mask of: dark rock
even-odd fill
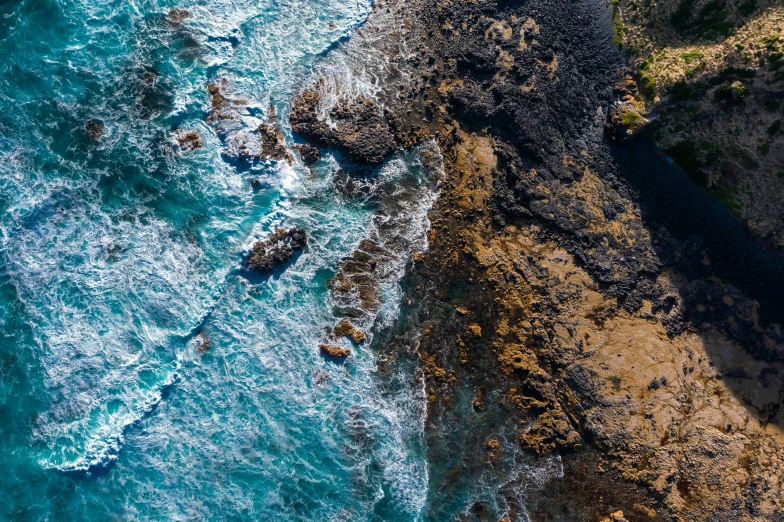
[[[85,129],[91,142],[95,142],[99,141],[104,134],[105,130],[103,123],[100,121],[95,119],[91,119],[85,124]]]
[[[190,131],[179,131],[176,135],[177,142],[182,151],[191,152],[203,146],[202,138],[197,131],[192,130]]]
[[[298,150],[303,161],[307,165],[311,165],[317,162],[321,159],[321,155],[318,148],[310,145],[304,144],[300,144],[293,147]]]
[[[264,275],[268,275],[291,260],[304,249],[307,243],[307,236],[304,230],[296,228],[289,229],[278,229],[266,240],[259,241],[254,245],[245,265],[248,270]]]
[[[263,157],[278,161],[286,160],[291,162],[291,157],[287,149],[282,135],[277,125],[273,123],[261,124],[258,129],[261,136],[262,146],[262,153]]]

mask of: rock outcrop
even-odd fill
[[[695,182],[710,192],[743,221],[756,239],[780,250],[784,247],[784,135],[781,128],[784,85],[784,6],[777,0],[730,1],[726,0],[661,0],[641,4],[632,0],[621,0],[613,7],[617,40],[628,54],[644,98],[640,114],[651,113],[650,131],[657,143]]]
[[[336,337],[348,337],[356,344],[363,344],[366,340],[366,334],[361,330],[355,327],[348,319],[344,320],[335,327],[333,332]]]
[[[286,229],[282,228],[275,231],[269,238],[255,243],[245,263],[245,267],[251,271],[263,275],[270,275],[277,269],[284,266],[302,252],[307,244],[307,235],[304,230],[297,228]]]
[[[334,147],[353,161],[361,164],[376,165],[381,163],[398,147],[394,136],[380,106],[372,100],[361,96],[351,98],[343,97],[329,110],[329,123],[320,117],[321,95],[318,85],[302,93],[293,102],[290,117],[292,129],[307,140],[324,147]]]
[[[320,352],[323,355],[335,359],[345,359],[351,355],[351,351],[348,349],[333,345],[323,344],[319,346]]]

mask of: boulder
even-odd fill
[[[320,353],[325,356],[336,359],[344,359],[351,355],[351,350],[343,348],[338,346],[325,344],[321,344],[319,347]]]
[[[91,142],[96,143],[104,135],[105,129],[103,124],[100,120],[92,119],[85,124],[85,130]]]
[[[269,275],[277,268],[282,266],[291,260],[304,249],[307,243],[307,235],[305,231],[295,227],[288,229],[281,228],[277,230],[267,239],[255,243],[245,263],[245,267],[249,270],[264,275]]]
[[[203,146],[202,138],[196,130],[186,131],[181,131],[183,130],[177,132],[175,136],[180,149],[187,152],[191,152]]]

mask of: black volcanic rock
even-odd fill
[[[281,229],[276,230],[267,240],[258,241],[254,246],[244,266],[249,270],[264,275],[268,275],[291,260],[304,249],[307,243],[307,233],[299,228]]]

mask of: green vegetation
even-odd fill
[[[722,153],[719,147],[709,142],[702,142],[699,144],[692,140],[684,140],[667,149],[666,152],[675,162],[694,182],[703,187],[708,187],[709,181],[707,170],[718,163],[722,156]]]
[[[684,80],[680,80],[670,87],[669,93],[672,97],[674,101],[693,101],[699,99],[703,90],[703,84],[698,82],[696,83],[690,83]]]
[[[617,6],[613,8],[613,15],[612,19],[613,23],[613,27],[614,41],[620,48],[623,44],[624,40],[624,26],[623,21],[620,10]]]
[[[715,91],[714,98],[718,101],[725,101],[731,104],[736,104],[742,102],[746,94],[746,86],[741,82],[737,80],[729,84],[724,85]]]
[[[745,16],[749,16],[757,9],[757,4],[756,0],[748,0],[739,6],[739,11],[741,15]]]
[[[768,127],[767,131],[766,131],[769,136],[774,136],[780,132],[782,124],[781,120],[777,120],[772,124]]]
[[[780,40],[780,35],[776,34],[765,37],[762,41],[766,48],[770,50],[775,50],[777,42]]]
[[[651,99],[656,96],[657,84],[656,80],[650,73],[650,68],[653,63],[655,57],[652,53],[639,67],[638,80],[638,86],[641,92],[646,98]]]
[[[631,130],[635,130],[641,127],[645,120],[638,112],[634,111],[625,111],[621,116],[621,120],[623,125]]]
[[[728,36],[733,31],[735,24],[727,19],[729,13],[726,0],[711,0],[697,12],[695,4],[697,0],[682,0],[671,16],[670,23],[675,30],[684,35],[690,35],[715,41],[719,37]],[[757,6],[753,5],[748,7],[752,11]]]
[[[688,65],[698,61],[702,61],[704,58],[704,54],[698,49],[685,53],[681,56],[685,63]]]
[[[774,112],[778,110],[780,106],[780,102],[777,100],[772,98],[772,99],[767,100],[765,104],[765,109],[770,112]]]
[[[768,143],[764,143],[757,146],[757,149],[761,154],[766,155],[769,153],[770,149],[770,144]]]

